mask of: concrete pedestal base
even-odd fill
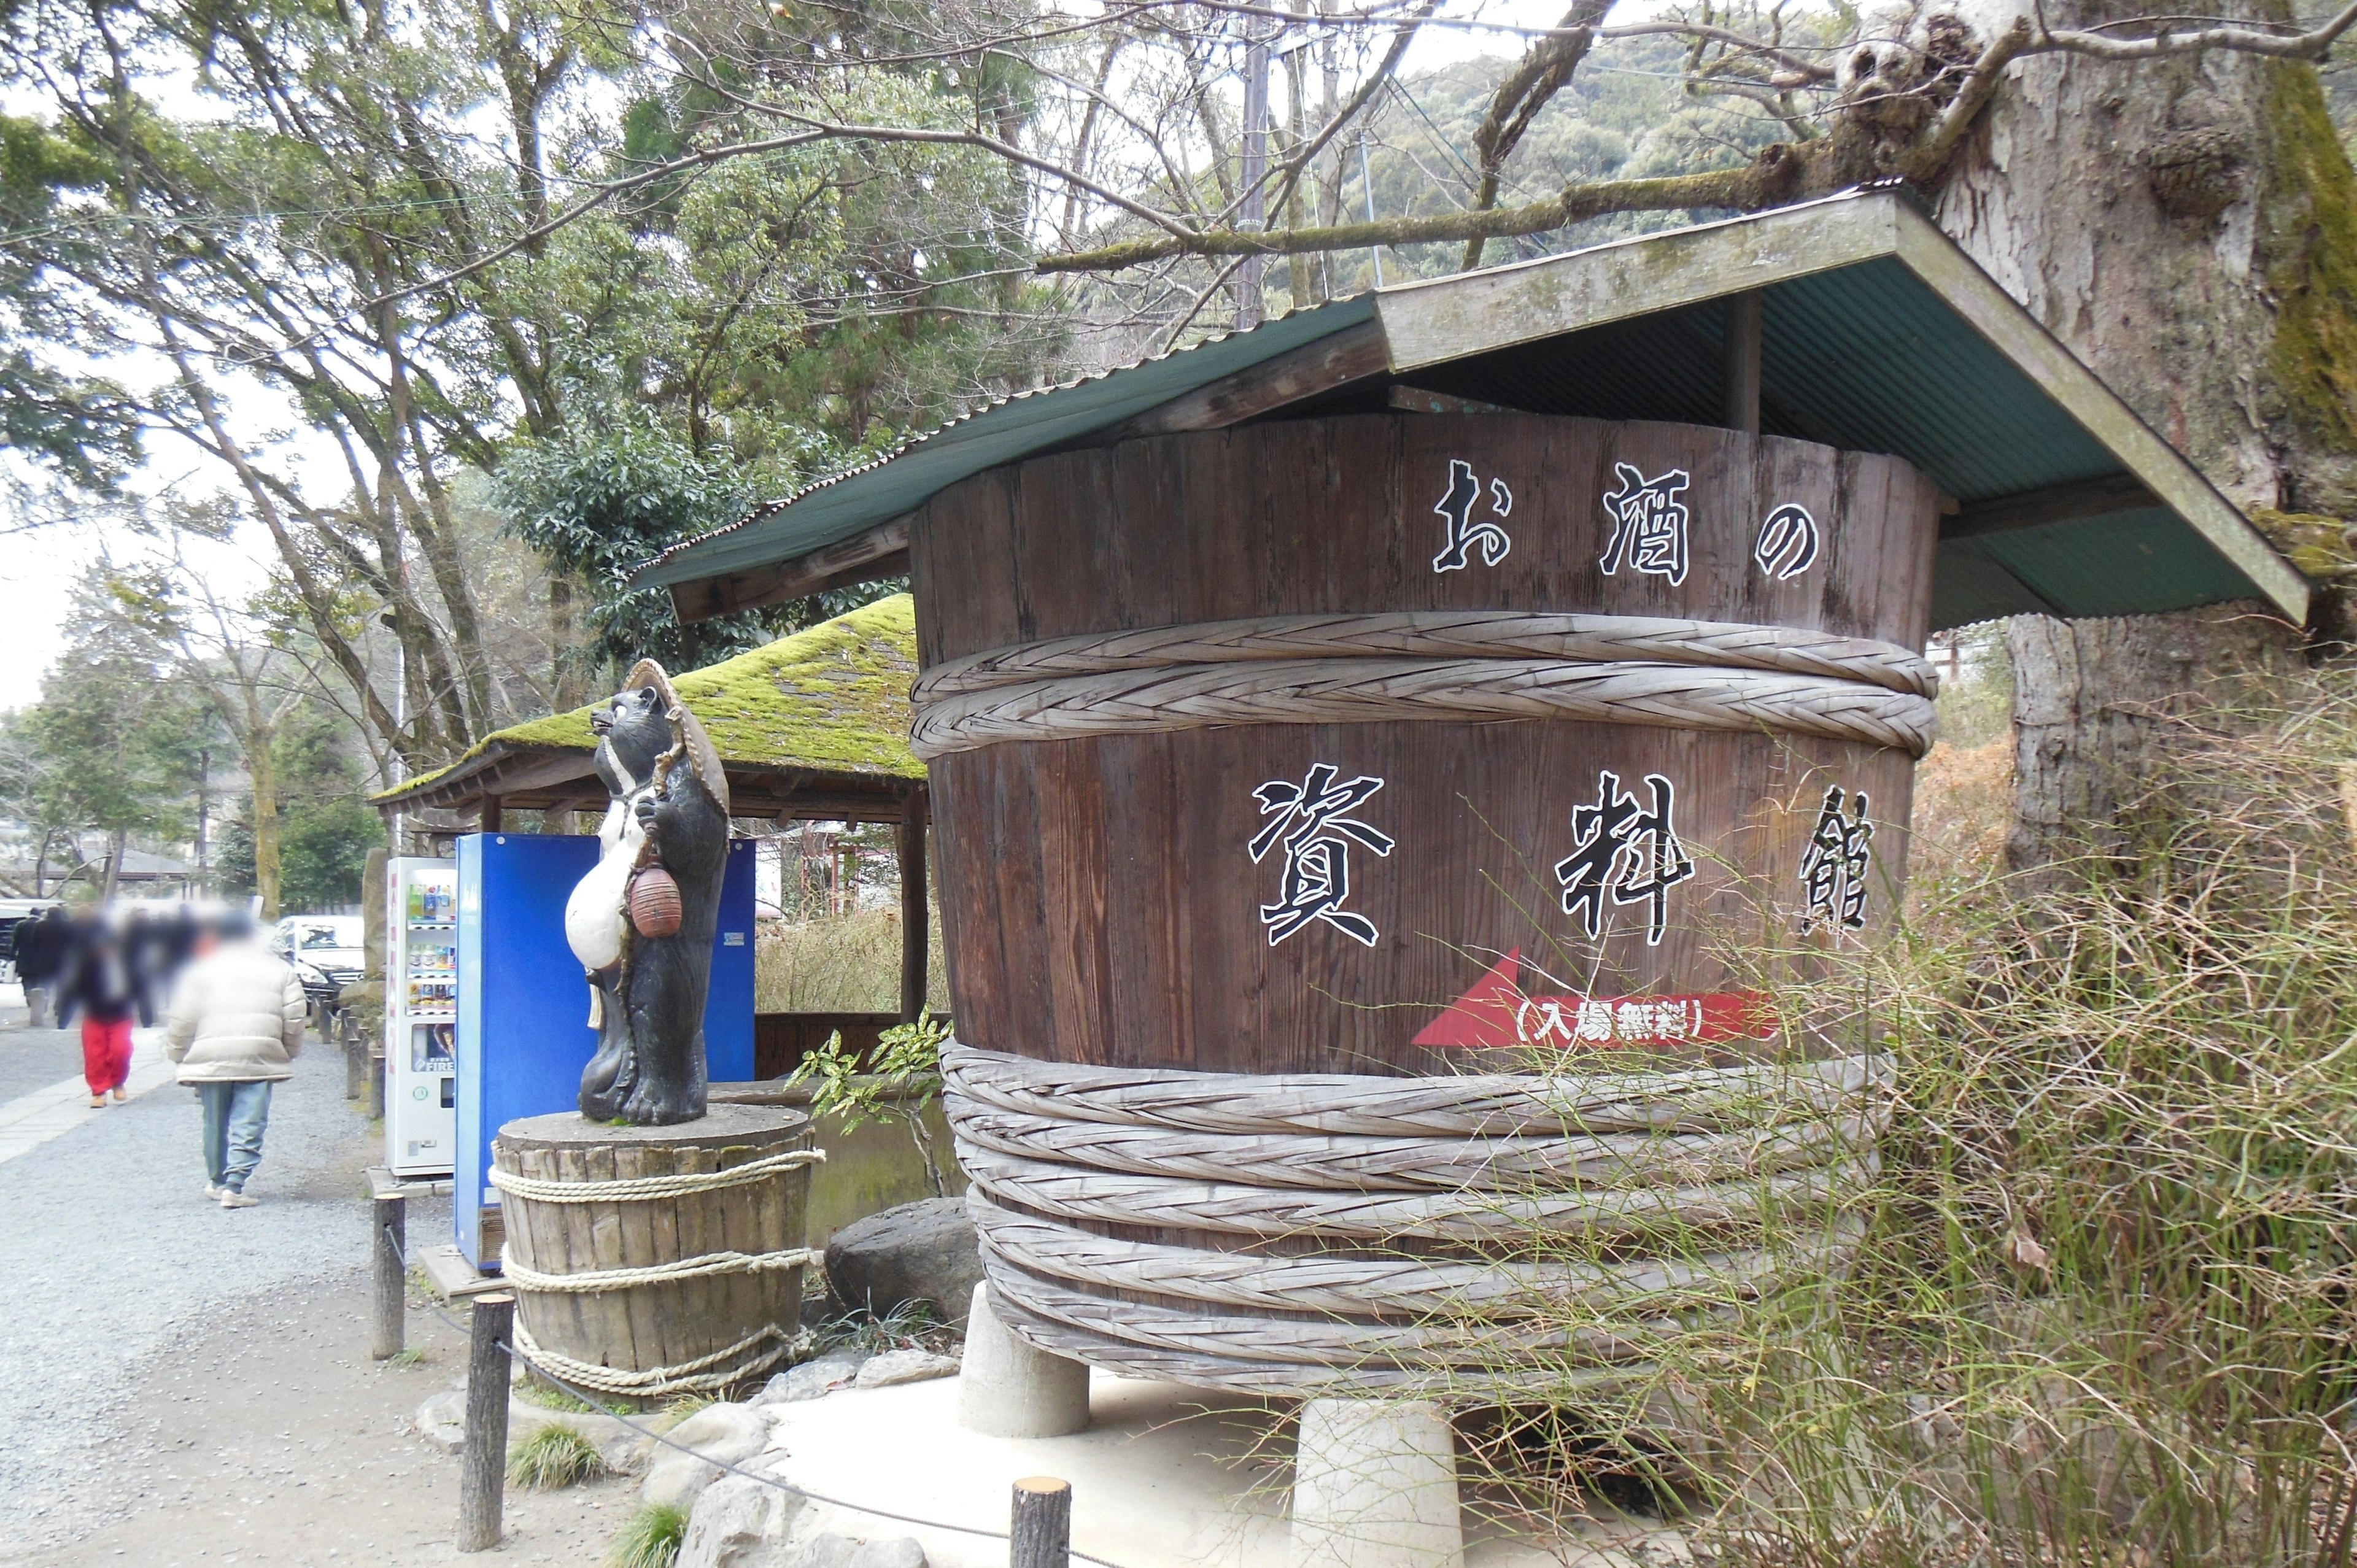
[[[1464,1554],[1453,1433],[1441,1408],[1431,1402],[1311,1398],[1301,1406],[1291,1526],[1295,1559],[1301,1568],[1462,1568]]]
[[[976,1284],[972,1298],[960,1383],[958,1421],[967,1430],[996,1437],[1039,1438],[1063,1436],[1085,1431],[1090,1426],[1090,1369],[1082,1363],[1047,1354],[1016,1337],[997,1320],[989,1304],[987,1284]]]

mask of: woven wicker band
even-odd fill
[[[1041,1348],[1143,1375],[1276,1393],[1318,1388],[1551,1389],[1641,1359],[1693,1316],[1727,1312],[1781,1277],[1836,1269],[1857,1236],[1840,1199],[1876,1169],[1871,1145],[1885,1122],[1885,1065],[1870,1060],[1558,1078],[1371,1079],[1333,1075],[1268,1076],[1072,1067],[952,1046],[944,1054],[945,1096],[996,1305],[1011,1330]],[[1501,1259],[1553,1238],[1571,1258]],[[1578,1241],[1609,1245],[1588,1259]]]
[[[1599,616],[1414,612],[1356,617],[1279,617],[1059,639],[973,655],[931,670],[916,683],[912,749],[927,758],[997,743],[1254,724],[1449,721],[1575,720],[1706,730],[1782,733],[1854,741],[1923,755],[1932,739],[1934,679],[1922,659],[1893,645],[1785,628]]]
[[[1531,659],[1598,662],[1635,660],[1811,674],[1859,682],[1927,698],[1937,693],[1937,677],[1927,660],[1900,645],[1796,628],[1674,618],[1506,611],[1405,611],[1372,614],[1277,616],[1068,637],[990,650],[942,663],[921,675],[911,693],[917,705],[998,687],[1060,677],[1200,664],[1344,658]]]

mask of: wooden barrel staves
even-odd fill
[[[493,1185],[500,1189],[505,1218],[504,1275],[517,1292],[519,1348],[562,1381],[608,1398],[649,1404],[682,1395],[724,1392],[767,1371],[790,1352],[800,1333],[809,1165],[818,1160],[807,1115],[782,1108],[716,1104],[696,1122],[660,1127],[607,1126],[569,1112],[518,1120],[504,1126],[494,1142]]]
[[[1644,1337],[1559,1322],[1571,1297],[1648,1312],[1833,1261],[1849,1238],[1838,1220],[1770,1246],[1760,1216],[1827,1197],[1871,1164],[1880,1074],[1853,1018],[1789,1002],[1897,911],[1914,761],[1931,745],[1933,679],[1922,658],[1940,497],[1906,462],[1720,429],[1499,413],[1308,418],[1069,452],[985,472],[940,494],[910,521],[922,660],[914,739],[931,764],[954,1013],[949,1104],[1000,1311],[1042,1348],[1148,1374],[1278,1391],[1338,1381],[1386,1384],[1626,1359]],[[1527,1245],[1534,1230],[1609,1241],[1610,1268],[1480,1261]],[[1783,970],[1771,987],[1749,960],[1773,947]]]

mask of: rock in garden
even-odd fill
[[[841,1534],[829,1532],[815,1535],[803,1543],[791,1560],[788,1568],[849,1568],[861,1544]]]
[[[705,1407],[662,1434],[671,1442],[694,1451],[688,1454],[664,1444],[656,1445],[640,1492],[642,1502],[688,1510],[704,1490],[724,1473],[718,1466],[739,1464],[760,1454],[768,1440],[769,1422],[765,1413],[743,1403],[722,1402]]]
[[[959,1359],[916,1348],[894,1350],[870,1359],[859,1369],[854,1384],[859,1389],[873,1389],[953,1375],[962,1368]]]
[[[962,1326],[982,1271],[977,1240],[963,1198],[934,1198],[901,1205],[859,1220],[834,1232],[825,1247],[825,1267],[830,1293],[838,1306],[846,1310],[869,1310],[882,1316],[908,1304],[925,1303],[944,1321]]]
[[[450,1455],[462,1451],[465,1433],[466,1393],[462,1388],[436,1393],[424,1402],[413,1420],[416,1433],[430,1444]]]
[[[866,1542],[852,1555],[847,1568],[929,1568],[926,1553],[920,1542],[913,1538],[900,1537]]]
[[[747,1477],[725,1475],[697,1496],[674,1568],[756,1568],[774,1560],[804,1500],[799,1495]]]
[[[849,1386],[868,1357],[864,1352],[839,1348],[777,1375],[748,1402],[759,1408],[820,1398],[838,1388]]]

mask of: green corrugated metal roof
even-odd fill
[[[1174,355],[994,406],[881,462],[756,514],[733,529],[669,552],[641,575],[651,584],[676,585],[801,557],[907,511],[959,478],[1073,441],[1371,317],[1381,327],[1393,381],[1534,412],[1715,424],[1720,421],[1720,298],[1754,288],[1764,294],[1762,424],[1768,432],[1907,458],[1966,505],[2123,474],[2140,479],[2165,506],[1942,542],[1934,588],[1935,628],[2032,609],[2079,617],[2148,612],[2256,596],[2304,618],[2307,585],[2236,510],[1898,193],[1878,190],[1409,285],[1305,312]]]

